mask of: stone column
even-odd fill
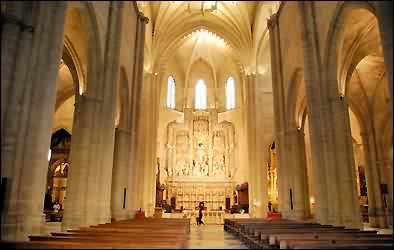
[[[304,55],[305,61],[305,75],[306,95],[311,131],[311,139],[312,153],[315,144],[313,135],[317,133],[322,134],[316,138],[322,147],[319,151],[323,153],[323,158],[320,164],[325,165],[326,179],[326,184],[330,191],[320,197],[327,197],[329,208],[327,212],[327,223],[331,223],[337,225],[344,225],[357,228],[361,227],[360,211],[358,206],[356,190],[353,152],[352,148],[348,107],[345,99],[338,96],[337,92],[337,78],[335,66],[327,69],[323,69],[320,64],[320,58],[316,42],[318,32],[313,19],[314,13],[314,9],[312,3],[302,1],[299,5],[302,19]],[[320,115],[320,119],[316,123],[320,123],[317,128],[314,119]],[[312,162],[313,160],[315,153],[312,154]],[[317,204],[319,208],[319,200]],[[317,195],[318,200],[320,195]]]
[[[388,76],[389,87],[391,96],[391,102],[393,102],[393,25],[392,27],[393,19],[392,10],[393,6],[392,1],[384,1],[380,2],[376,2],[376,8],[378,19],[380,35],[384,54],[384,59]]]
[[[356,180],[357,196],[359,197],[361,195],[360,184],[359,173],[358,166],[362,165],[360,163],[359,154],[360,156],[360,149],[361,145],[353,141],[353,149],[355,161],[355,172]]]
[[[143,193],[143,208],[147,216],[153,215],[152,205],[152,189],[154,190],[156,166],[154,156],[157,152],[153,152],[154,144],[153,146],[154,128],[154,109],[153,80],[153,75],[150,73],[146,73],[144,77],[143,92],[142,90],[143,105],[142,109],[144,114],[145,114],[141,120],[141,127],[143,127],[141,145],[144,145],[141,148],[141,153],[143,149],[144,156],[143,173],[144,182],[142,187]]]
[[[274,119],[270,115],[272,111],[268,109],[270,102],[269,96],[272,95],[267,93],[259,87],[263,85],[262,78],[257,75],[253,75],[252,80],[254,87],[254,117],[255,135],[253,139],[255,140],[255,150],[256,154],[255,159],[256,181],[255,185],[256,189],[256,197],[258,205],[257,208],[256,215],[261,218],[266,216],[268,209],[268,193],[267,172],[268,170],[266,164],[269,158],[269,152],[267,149],[268,145],[272,142],[272,132],[270,119]]]
[[[7,182],[3,206],[1,210],[3,216],[11,217],[9,213],[15,212],[16,206],[17,196],[13,196],[11,191],[13,181],[17,179],[23,169],[21,165],[16,168],[15,161],[18,157],[17,153],[19,148],[23,149],[23,145],[18,144],[18,133],[24,129],[25,124],[20,124],[23,118],[21,115],[26,105],[22,100],[26,98],[30,94],[32,86],[31,81],[26,81],[33,62],[32,58],[34,46],[33,41],[37,41],[42,36],[33,36],[32,16],[33,16],[31,3],[10,1],[1,3],[6,5],[6,10],[3,16],[2,12],[1,51],[1,178],[7,178]],[[6,231],[12,239],[14,232],[10,229],[6,229],[5,226],[16,227],[16,218],[2,218],[2,237],[5,237]],[[18,186],[20,181],[16,181],[14,186]]]
[[[247,96],[245,108],[246,112],[247,143],[248,147],[248,154],[249,176],[248,188],[249,202],[249,213],[252,217],[256,217],[257,213],[257,191],[258,193],[256,182],[257,184],[256,167],[256,143],[255,136],[256,138],[255,119],[256,114],[255,109],[255,86],[254,77],[250,74],[246,74],[246,84]]]
[[[365,162],[365,175],[367,187],[368,205],[368,209],[369,223],[371,227],[378,227],[378,228],[387,226],[385,219],[382,196],[380,190],[380,185],[381,181],[379,175],[377,160],[377,156],[375,144],[374,136],[373,132],[369,131],[364,131],[360,133],[362,139],[362,143],[364,148]]]
[[[284,114],[285,114],[284,104],[283,83],[281,59],[280,34],[277,15],[275,13],[267,22],[267,26],[269,30],[269,34],[271,54],[272,89],[274,106],[274,111],[275,143],[277,150],[277,173],[278,183],[277,181],[278,189],[278,209],[282,214],[285,217],[289,210],[288,203],[288,197],[286,188],[287,184],[287,167],[285,157],[283,129],[285,122]]]
[[[392,160],[386,158],[384,159],[383,159],[381,163],[382,165],[382,173],[385,177],[385,181],[387,185],[388,189],[388,193],[383,195],[386,201],[386,205],[387,223],[390,226],[392,226],[393,220],[392,221],[393,211],[393,176],[392,174],[393,170],[392,166],[393,166]]]
[[[160,88],[156,87],[159,86],[162,81],[162,74],[154,74],[152,81],[152,95],[151,102],[153,106],[152,119],[152,146],[151,150],[152,154],[152,159],[151,159],[153,167],[152,170],[152,180],[151,178],[152,183],[150,191],[151,191],[151,196],[152,210],[152,214],[154,214],[154,210],[156,202],[156,173],[158,165],[157,158],[159,156],[158,149],[158,134],[159,116],[160,94]],[[160,175],[159,178],[160,181]]]
[[[110,4],[106,40],[106,46],[104,56],[103,89],[104,87],[103,98],[103,103],[101,117],[101,130],[100,155],[97,155],[101,161],[98,165],[100,169],[99,174],[99,180],[96,184],[97,189],[100,194],[96,202],[98,214],[98,223],[103,223],[110,222],[111,214],[110,205],[111,207],[111,191],[112,173],[114,146],[115,134],[116,91],[119,80],[119,58],[121,41],[123,13],[123,2],[111,2]]]
[[[75,228],[81,226],[88,226],[91,222],[94,223],[95,219],[94,201],[97,199],[97,194],[91,191],[90,185],[97,183],[97,170],[92,162],[92,153],[94,145],[92,138],[98,128],[94,123],[97,112],[100,107],[102,100],[84,94],[75,97],[73,126],[71,146],[70,157],[70,166],[67,179],[68,185],[67,185],[64,215],[62,224],[63,230],[70,228]]]
[[[336,162],[332,161],[336,166],[338,187],[340,191],[338,194],[340,206],[337,217],[342,218],[336,222],[349,227],[362,228],[360,209],[358,199],[356,182],[354,153],[353,149],[350,124],[349,111],[346,97],[341,98],[338,96],[331,96],[330,99],[331,99],[330,103],[332,112],[326,114],[330,117],[333,133],[334,145],[332,145],[332,149],[335,153]],[[330,84],[336,84],[337,81],[333,82],[335,80],[330,80]],[[336,75],[331,77],[336,78]]]
[[[292,191],[292,200],[288,202],[292,202],[293,207],[292,209],[290,204],[290,209],[289,213],[290,217],[299,220],[303,220],[307,218],[310,214],[309,207],[309,196],[307,175],[306,162],[305,144],[304,139],[304,133],[300,130],[295,128],[289,130],[285,132],[286,140],[285,138],[287,152],[286,154],[288,165],[289,174],[288,191],[291,187]]]
[[[21,87],[21,81],[25,78],[29,68],[32,50],[32,42],[34,29],[33,24],[33,15],[32,11],[33,7],[33,3],[27,3],[20,1],[3,3],[6,9],[3,16],[2,12],[2,29],[1,33],[2,37],[1,42],[1,133],[3,139],[5,124],[5,120],[10,111],[8,110],[14,106],[13,99],[21,98],[23,85]]]
[[[118,127],[115,131],[115,138],[114,161],[112,178],[111,199],[111,206],[112,218],[118,220],[127,219],[127,215],[129,206],[130,187],[128,185],[128,179],[130,175],[129,170],[129,161],[130,141],[130,131]]]
[[[141,169],[143,165],[143,153],[141,153],[142,145],[140,141],[141,140],[143,128],[141,126],[142,115],[141,114],[143,104],[142,99],[143,73],[144,49],[145,25],[149,20],[140,13],[138,13],[136,25],[136,36],[135,59],[134,71],[131,94],[131,140],[131,159],[132,173],[130,178],[132,190],[130,194],[131,198],[131,216],[134,216],[135,211],[142,207],[141,193],[142,191],[140,187],[141,182],[143,182],[143,175],[141,175]]]
[[[7,163],[10,169],[5,202],[2,213],[2,240],[27,240],[27,236],[31,234],[39,234],[44,221],[43,212],[43,204],[48,166],[48,154],[52,129],[52,123],[56,97],[56,81],[63,44],[64,25],[66,2],[52,2],[43,4],[37,2],[35,7],[27,6],[27,9],[32,8],[34,12],[26,12],[22,15],[34,16],[36,23],[33,35],[21,33],[20,48],[17,44],[18,54],[15,63],[11,66],[13,70],[20,70],[20,75],[12,80],[8,78],[8,86],[2,81],[2,91],[5,90],[8,98],[4,101],[8,104],[5,108],[14,103],[18,103],[17,109],[21,108],[19,113],[10,113],[2,114],[2,156],[8,156],[1,162],[3,171],[3,163]],[[10,24],[3,26],[2,35],[2,51],[12,40],[17,28]],[[10,150],[3,150],[3,136],[7,129],[16,133],[8,135]],[[2,55],[2,66],[9,68],[8,64],[12,63],[7,59],[3,62],[3,56],[11,56],[15,51],[10,50],[6,55]],[[15,124],[9,121],[9,114],[20,124]],[[30,57],[27,65],[19,61]],[[13,91],[23,91],[23,96],[20,96]],[[22,27],[26,25],[22,20],[17,26]],[[4,38],[4,34],[10,34],[11,37]],[[18,22],[18,16],[13,20]],[[12,83],[13,89],[8,88]],[[12,77],[9,73],[5,77]]]

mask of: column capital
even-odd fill
[[[79,112],[84,104],[89,103],[94,104],[102,102],[102,100],[95,97],[84,95],[78,95],[77,97],[76,95],[74,106],[76,112]]]
[[[371,135],[372,137],[372,131],[361,131],[360,134],[360,136],[366,139],[368,139]]]
[[[78,96],[79,101],[83,101],[96,102],[101,102],[104,100],[97,98],[97,97],[84,94]]]
[[[277,27],[278,19],[276,12],[275,14],[272,14],[268,20],[267,18],[267,26],[270,31],[273,30],[273,29],[276,25]]]
[[[278,134],[285,136],[287,136],[295,134],[304,134],[302,130],[297,128],[287,128],[289,129],[281,130]]]
[[[34,32],[34,28],[32,25],[26,24],[23,21],[16,17],[12,15],[2,15],[0,21],[4,24],[12,24],[17,25],[22,31],[26,31],[25,30],[32,33]]]
[[[145,17],[143,13],[142,12],[138,12],[138,18],[146,24],[150,23],[149,22],[149,18]]]
[[[131,134],[131,131],[127,129],[119,127],[117,127],[116,129],[115,127],[115,132],[129,134]]]

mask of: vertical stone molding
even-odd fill
[[[142,94],[142,111],[144,115],[141,119],[142,134],[140,147],[141,151],[141,156],[144,157],[142,167],[142,177],[144,180],[141,187],[142,203],[143,208],[147,216],[152,216],[153,212],[151,208],[155,205],[151,203],[151,192],[154,187],[154,172],[156,169],[156,165],[153,159],[153,155],[156,155],[156,152],[152,152],[153,123],[153,109],[154,109],[152,101],[153,95],[153,74],[149,73],[144,75],[143,87]]]
[[[141,193],[142,191],[140,187],[143,181],[142,169],[143,165],[143,153],[140,153],[144,148],[141,143],[143,136],[142,132],[143,130],[141,122],[142,118],[141,114],[142,114],[143,101],[142,97],[143,77],[144,45],[145,31],[145,26],[148,20],[142,13],[138,13],[136,25],[135,62],[133,74],[131,105],[131,145],[130,149],[132,174],[130,180],[132,189],[131,208],[134,214],[136,210],[143,207]]]
[[[304,138],[304,134],[300,129],[293,128],[284,132],[286,153],[285,157],[288,158],[288,177],[289,175],[287,190],[292,189],[292,200],[288,199],[290,204],[291,202],[293,207],[291,210],[291,204],[285,207],[290,207],[289,213],[289,217],[298,220],[303,220],[309,217],[310,213],[309,202],[308,181],[307,177],[305,145]],[[290,195],[288,190],[288,196]]]
[[[316,44],[318,37],[314,19],[314,10],[313,3],[309,2],[300,2],[299,5],[302,23],[302,29],[305,64],[304,71],[306,96],[309,119],[312,156],[312,163],[315,174],[316,184],[317,212],[321,223],[326,224],[344,225],[350,227],[359,228],[362,226],[361,221],[360,211],[357,199],[356,184],[354,166],[354,157],[352,147],[349,117],[347,103],[336,94],[336,88],[329,86],[337,86],[337,79],[336,74],[332,75],[324,74],[334,70],[323,68],[320,64],[320,59],[319,50]],[[322,173],[317,173],[323,169],[324,177],[321,179]],[[327,75],[327,80],[322,78]],[[324,182],[320,181],[325,178]]]
[[[103,98],[103,103],[101,116],[100,153],[97,158],[102,160],[98,163],[99,170],[99,181],[95,184],[99,194],[97,197],[99,199],[96,201],[98,216],[98,223],[105,223],[110,222],[111,214],[111,192],[112,172],[114,152],[115,134],[116,91],[118,89],[119,79],[118,81],[120,68],[119,61],[122,28],[123,12],[124,2],[110,2],[108,22],[106,38],[106,46],[104,56],[103,89],[104,87]]]
[[[21,125],[13,124],[7,124],[7,118],[2,116],[2,124],[4,128],[13,130],[18,133],[13,135],[15,140],[14,152],[7,152],[9,162],[7,166],[14,170],[10,172],[8,191],[6,195],[5,206],[2,215],[2,239],[13,240],[27,240],[27,235],[40,233],[43,221],[43,198],[45,191],[45,179],[48,166],[48,153],[52,128],[52,116],[55,108],[56,90],[56,78],[63,45],[64,25],[66,2],[53,2],[49,3],[38,3],[34,8],[30,5],[20,8],[27,12],[19,14],[28,17],[34,14],[38,15],[33,29],[29,29],[34,32],[32,37],[28,34],[20,34],[19,42],[14,49],[10,48],[9,53],[13,53],[17,50],[17,55],[14,62],[4,61],[5,70],[9,67],[8,63],[11,63],[12,70],[18,75],[12,84],[15,89],[9,89],[11,78],[10,74],[5,75],[10,78],[4,84],[2,75],[2,86],[9,97],[5,100],[8,105],[17,102],[22,104],[18,113],[8,113]],[[17,35],[17,27],[10,24],[2,32],[2,51]],[[15,91],[23,91],[23,97],[15,95]],[[9,33],[10,37],[4,37],[3,32]],[[23,21],[18,26],[23,27]],[[12,126],[19,126],[16,130]],[[7,58],[13,59],[11,55]],[[4,163],[2,158],[2,168]]]
[[[391,102],[393,102],[393,26],[392,28],[393,18],[392,11],[393,5],[392,1],[384,1],[380,2],[376,2],[376,7],[378,19],[380,35],[383,47],[385,66],[386,64],[386,70],[388,74],[389,86],[391,97]]]
[[[1,67],[1,128],[2,142],[5,138],[3,137],[13,133],[8,131],[12,126],[8,125],[10,121],[5,121],[7,117],[12,116],[12,120],[16,121],[13,116],[13,111],[18,111],[18,100],[23,96],[23,84],[28,72],[32,50],[32,42],[34,30],[32,13],[33,3],[13,2],[6,2],[6,10],[1,19],[2,23],[1,56],[2,54]],[[2,150],[6,145],[2,145]],[[5,158],[8,154],[4,154]]]
[[[278,180],[277,184],[278,194],[278,208],[285,218],[289,212],[288,192],[286,188],[287,186],[287,165],[285,157],[286,151],[284,147],[285,143],[282,131],[285,124],[285,116],[284,118],[285,110],[284,106],[283,81],[281,59],[280,35],[277,15],[273,14],[267,22],[269,33],[271,56],[272,87],[274,106],[274,111],[275,143],[277,150],[277,170]]]
[[[14,192],[11,192],[12,187],[16,188],[19,183],[17,180],[23,169],[22,165],[15,166],[15,163],[18,157],[18,150],[23,150],[23,147],[17,145],[20,140],[18,133],[26,127],[22,123],[26,118],[27,111],[21,116],[27,104],[23,101],[26,96],[31,96],[32,81],[27,81],[31,66],[33,51],[34,47],[33,40],[37,41],[37,36],[34,36],[34,29],[32,25],[32,6],[30,3],[18,2],[7,2],[4,16],[2,15],[1,54],[1,158],[1,174],[2,178],[8,178],[2,211],[2,237],[13,239],[16,228],[16,207],[17,197]],[[13,213],[14,217],[10,218]],[[29,29],[24,27],[30,27]]]
[[[129,207],[129,203],[130,189],[128,179],[130,177],[129,168],[129,161],[130,139],[131,138],[130,131],[120,128],[115,129],[115,138],[114,159],[113,172],[112,176],[111,199],[111,207],[112,217],[116,220],[128,219]],[[125,194],[126,189],[126,196]]]
[[[257,81],[257,77],[255,73],[251,73],[246,76],[248,97],[246,104],[246,116],[248,148],[249,176],[249,213],[254,217],[261,218],[266,216],[268,200],[267,194],[264,188],[267,184],[266,173],[267,170],[263,160],[268,157],[265,151],[264,143],[270,144],[264,140],[264,127],[258,127],[258,121],[262,119],[263,113],[258,111],[258,105],[257,100],[258,98],[256,89]]]
[[[249,187],[248,191],[249,197],[249,212],[252,217],[257,217],[257,190],[256,186],[257,181],[256,168],[256,140],[255,135],[256,131],[255,116],[256,115],[255,108],[255,75],[247,74],[246,77],[247,98],[246,103],[246,117],[247,137],[248,153],[249,177],[249,181],[248,185]]]
[[[380,188],[381,179],[379,175],[378,166],[376,155],[376,151],[374,135],[373,131],[364,131],[360,133],[364,150],[365,160],[365,175],[367,187],[368,205],[368,211],[369,223],[371,227],[386,227],[387,225],[385,218],[385,212],[383,206],[383,199]]]
[[[351,133],[348,106],[346,97],[340,98],[338,95],[336,98],[332,98],[330,103],[332,107],[332,112],[326,114],[331,116],[331,120],[334,134],[336,161],[337,181],[340,192],[336,200],[341,204],[339,209],[340,213],[336,217],[342,219],[341,223],[346,226],[358,228],[362,227],[360,209],[358,199],[356,183],[355,166],[354,154],[353,149]]]
[[[70,155],[70,166],[68,177],[67,198],[65,201],[65,207],[62,225],[62,229],[75,228],[81,226],[88,226],[90,222],[95,222],[94,200],[97,199],[97,192],[92,192],[92,185],[95,185],[98,177],[96,168],[92,161],[95,144],[93,137],[99,127],[93,122],[103,101],[85,94],[76,96],[73,124],[73,130]]]
[[[315,175],[314,178],[316,182],[315,188],[316,200],[316,218],[318,222],[325,224],[334,223],[335,214],[337,209],[334,203],[328,203],[333,201],[331,192],[328,192],[327,187],[329,185],[328,180],[335,180],[335,172],[326,166],[327,161],[329,158],[327,154],[327,141],[324,134],[325,128],[325,120],[322,100],[323,96],[321,92],[321,69],[319,68],[318,53],[314,47],[316,35],[311,23],[312,16],[310,12],[313,6],[308,2],[300,2],[299,7],[301,18],[301,26],[304,57],[304,74],[305,90],[309,121],[311,146],[312,164],[313,171]],[[336,188],[332,192],[337,195]]]

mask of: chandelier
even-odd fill
[[[187,2],[187,10],[190,14],[192,11],[193,10],[199,10],[203,16],[206,13],[210,13],[216,11],[218,7],[218,3],[219,1],[171,1],[172,4],[178,3],[182,4],[181,3]],[[234,6],[238,4],[238,1],[220,1],[222,3],[229,3]]]

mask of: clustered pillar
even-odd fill
[[[134,68],[134,76],[132,88],[131,105],[131,144],[130,151],[131,161],[130,159],[131,174],[129,181],[131,189],[130,196],[131,211],[136,211],[144,208],[143,198],[144,196],[144,185],[145,181],[144,174],[145,152],[147,145],[145,142],[144,125],[145,119],[143,115],[144,113],[144,107],[146,96],[146,92],[144,92],[144,78],[143,73],[144,47],[145,25],[149,20],[140,13],[138,15],[136,28],[137,32],[136,43],[136,48],[135,52],[136,62],[141,62]],[[135,213],[130,216],[133,217]]]
[[[373,167],[378,165],[377,163],[378,159],[375,157],[377,156],[374,139],[375,140],[373,131],[362,131],[361,135],[365,158],[365,169],[366,175],[365,175],[367,187],[368,197],[368,211],[369,223],[371,227],[386,227],[387,225],[385,217],[385,213],[383,205],[383,199],[380,188],[380,183],[382,183],[380,174],[377,167]]]
[[[307,2],[301,2],[299,5],[301,16],[304,57],[304,78],[310,131],[312,158],[312,167],[315,174],[316,186],[316,207],[317,217],[320,222],[324,224],[344,225],[350,227],[358,228],[362,227],[359,207],[357,197],[356,181],[354,167],[354,157],[352,147],[348,107],[346,100],[338,95],[337,86],[337,77],[335,68],[331,67],[323,69],[320,63],[318,53],[316,46],[316,33],[313,21],[314,10],[312,4]]]
[[[49,148],[56,94],[56,80],[63,44],[65,14],[66,10],[66,2],[55,2],[47,3],[37,2],[31,3],[7,2],[4,15],[2,29],[2,77],[1,81],[2,103],[2,158],[2,177],[7,179],[5,190],[5,198],[2,210],[2,239],[9,240],[26,240],[28,235],[34,233],[40,233],[44,221],[43,214],[43,198],[46,188],[46,174],[48,163],[47,157]]]
[[[6,182],[5,204],[2,208],[2,240],[27,240],[28,235],[42,233],[45,220],[43,212],[45,187],[48,168],[48,155],[56,97],[56,81],[62,53],[67,2],[35,3],[7,2],[2,18],[4,22],[2,28],[2,127],[2,181]],[[139,12],[137,20],[135,55],[137,59],[133,69],[131,115],[126,127],[115,130],[116,92],[119,74],[119,58],[124,7],[123,2],[110,2],[103,62],[94,47],[89,48],[87,77],[88,81],[84,92],[75,96],[72,145],[70,155],[67,195],[64,206],[65,210],[62,225],[62,230],[95,224],[109,222],[112,216],[117,219],[130,218],[138,203],[131,197],[139,197],[144,188],[135,188],[141,177],[136,170],[141,167],[136,156],[141,148],[147,151],[154,151],[156,145],[150,144],[148,149],[143,146],[138,147],[138,136],[142,127],[137,126],[140,116],[141,99],[145,25],[148,20]],[[149,165],[154,169],[156,157],[152,153]],[[153,110],[150,120],[157,120],[157,110]],[[124,197],[124,189],[134,191]],[[147,97],[157,99],[154,94],[148,95],[144,93]],[[153,180],[150,184],[154,188]],[[152,194],[150,199],[155,200]]]
[[[251,73],[246,76],[246,82],[247,96],[245,108],[246,112],[246,120],[248,147],[248,159],[250,168],[249,173],[249,213],[254,217],[260,218],[265,217],[268,210],[268,195],[266,187],[267,187],[267,168],[265,164],[268,154],[265,145],[271,143],[264,140],[264,129],[258,126],[262,125],[258,122],[262,120],[263,111],[257,111],[260,104],[256,101],[259,99],[257,95],[257,77],[255,73]]]
[[[109,222],[111,218],[111,212],[110,208],[111,200],[111,190],[113,158],[114,150],[115,132],[116,91],[118,82],[119,70],[120,37],[122,25],[123,2],[111,2],[111,6],[108,20],[107,41],[104,56],[104,70],[101,72],[96,72],[99,76],[95,78],[97,82],[88,82],[88,86],[86,92],[81,95],[76,97],[76,105],[74,117],[73,136],[70,157],[71,166],[68,179],[69,183],[67,193],[67,198],[65,202],[65,208],[64,219],[62,225],[63,229]]]

